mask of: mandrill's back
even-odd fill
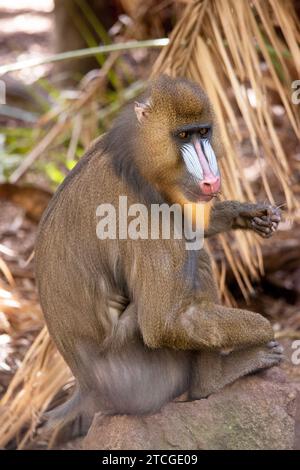
[[[111,273],[115,267],[113,263],[117,263],[118,251],[114,240],[98,240],[96,233],[97,222],[96,209],[100,203],[111,203],[116,206],[119,193],[124,192],[106,156],[101,154],[101,142],[96,142],[68,176],[55,194],[41,221],[35,249],[35,263],[37,284],[42,308],[50,333],[54,338],[58,347],[69,364],[68,355],[72,353],[79,338],[92,338],[98,342],[102,342],[107,333],[114,325],[108,308],[104,308],[107,304],[107,297],[115,290],[122,290],[122,281],[114,279]]]

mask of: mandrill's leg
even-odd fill
[[[215,350],[206,348],[192,353],[192,361],[189,392],[188,393],[191,399],[195,399],[206,397],[212,393],[221,389],[226,385],[251,372],[276,365],[280,361],[282,350],[278,343],[270,339],[259,344],[253,345],[245,344],[235,348],[220,348]],[[201,286],[207,297],[212,303],[214,301],[219,302],[217,287],[214,280],[209,257],[207,253],[203,250],[199,255],[199,265],[200,277],[202,282]],[[241,325],[242,317],[238,316],[232,331],[236,330],[238,335],[238,331]],[[217,325],[215,332],[216,336],[219,329]],[[226,354],[225,351],[232,351]],[[224,313],[220,318],[224,318]]]
[[[216,392],[241,377],[255,371],[271,367],[278,364],[282,358],[283,348],[275,341],[271,341],[264,347],[254,347],[243,350],[232,352],[226,355],[218,352],[204,351],[194,355],[191,375],[189,392],[188,394],[190,399],[198,399],[207,397],[211,394]]]
[[[205,232],[205,237],[211,236],[234,229],[251,229],[264,238],[269,238],[276,230],[281,218],[281,212],[279,208],[266,204],[243,203],[236,201],[224,201],[222,202],[218,202],[213,206],[210,217],[210,223],[208,228]]]

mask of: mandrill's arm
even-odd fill
[[[233,229],[250,229],[254,231],[264,238],[269,238],[277,228],[281,218],[280,214],[280,210],[276,207],[266,204],[244,203],[236,201],[225,201],[221,202],[218,202],[213,206],[210,217],[210,221],[208,229],[205,232],[205,237],[209,237]]]
[[[150,348],[159,349],[164,347],[185,350],[234,350],[256,345],[265,344],[273,339],[273,331],[269,321],[258,314],[249,311],[224,307],[210,300],[205,288],[205,277],[209,283],[212,276],[209,268],[202,266],[200,270],[203,292],[194,291],[186,273],[186,263],[184,253],[179,254],[174,250],[169,249],[160,241],[151,240],[147,248],[142,244],[136,244],[130,255],[124,260],[124,270],[126,277],[130,282],[131,298],[136,307],[139,328],[145,344]]]

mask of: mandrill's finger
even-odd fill
[[[262,217],[263,219],[267,218],[278,217],[280,218],[281,214],[281,210],[278,207],[272,206],[265,206],[265,207],[260,209],[263,211],[263,215],[259,216]]]
[[[248,210],[250,209],[245,210],[241,210],[240,214],[238,214],[242,217],[249,218],[260,217],[266,216],[266,209],[264,208],[259,208],[255,207],[255,208]]]
[[[255,223],[254,219],[251,224],[252,225],[252,229],[258,233],[261,236],[265,238],[267,238],[271,236],[273,232],[272,229],[268,226],[269,227],[259,225]]]
[[[278,216],[280,213],[277,208],[271,206],[261,205],[256,205],[256,206],[249,210],[249,209],[245,211],[241,211],[240,216],[248,218],[252,218],[257,217],[265,221],[271,219],[269,218],[275,215]]]
[[[270,216],[270,220],[274,222],[280,222],[281,220],[281,216],[278,214],[274,214]]]
[[[273,233],[270,229],[270,233],[265,233],[257,231],[255,232],[263,238],[267,239],[271,237]]]
[[[253,220],[254,223],[262,227],[270,227],[271,224],[269,219],[263,219],[259,217],[254,217]]]
[[[278,224],[273,222],[271,228],[272,232],[275,232],[277,230],[278,226]]]

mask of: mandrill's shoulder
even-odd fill
[[[107,191],[111,192],[113,188],[117,191],[118,178],[114,176],[114,171],[107,155],[103,152],[102,137],[100,137],[90,145],[85,154],[70,172],[58,188],[51,200],[41,220],[40,227],[48,221],[49,217],[53,218],[55,213],[59,210],[63,209],[67,211],[76,206],[81,202],[94,199],[100,203]]]

